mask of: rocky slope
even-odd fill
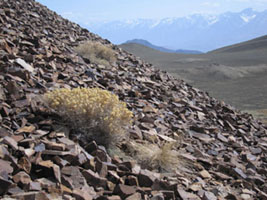
[[[15,1],[1,0],[0,5],[0,124],[0,198],[29,199],[157,199],[203,199],[207,200],[220,199],[267,199],[267,162],[266,158],[267,146],[266,128],[247,114],[243,114],[223,102],[217,100],[180,80],[175,79],[104,40],[73,23],[69,22],[43,6],[31,0],[26,1],[22,0]],[[98,145],[93,141],[87,143],[80,141],[78,136],[73,136],[68,127],[64,127],[59,117],[46,111],[45,106],[41,104],[38,97],[45,92],[54,87],[98,87],[112,91],[125,101],[134,114],[134,123],[129,132],[131,137],[140,142],[147,140],[159,145],[167,141],[182,141],[178,149],[180,164],[175,170],[168,173],[143,169],[133,161],[126,161],[117,156],[108,155],[104,147]],[[96,40],[113,48],[117,53],[117,61],[108,68],[94,63],[75,54],[73,49],[80,41]]]

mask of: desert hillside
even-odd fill
[[[198,88],[208,92],[209,94],[234,106],[239,109],[252,113],[258,118],[266,122],[267,122],[267,116],[266,112],[267,106],[266,102],[267,94],[267,56],[267,49],[266,36],[264,36],[256,39],[215,50],[205,54],[195,55],[190,55],[171,53],[165,53],[151,49],[145,46],[137,44],[123,44],[120,47],[147,61],[177,77],[185,80],[189,83]]]
[[[0,199],[79,199],[83,200],[98,199],[116,200],[125,199],[129,200],[142,199],[202,199],[206,200],[225,199],[267,199],[266,155],[267,151],[267,142],[266,127],[249,114],[240,112],[229,105],[210,96],[205,92],[195,88],[185,82],[155,68],[151,65],[81,27],[65,19],[33,0],[10,1],[4,0],[0,2],[0,111]],[[83,44],[94,44],[88,50]],[[123,126],[130,117],[132,122]],[[100,52],[103,57],[97,57]]]

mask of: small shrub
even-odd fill
[[[178,167],[179,161],[178,156],[178,152],[173,150],[172,149],[174,145],[174,143],[167,143],[163,144],[161,148],[157,145],[156,144],[142,143],[142,144],[132,141],[127,144],[127,146],[129,154],[136,158],[136,159],[142,167],[142,168],[146,168],[152,170],[158,170],[161,172],[166,172],[174,170]]]
[[[115,62],[116,58],[115,57],[115,52],[109,47],[104,45],[99,42],[89,41],[86,42],[81,44],[75,48],[75,51],[80,55],[90,60],[91,62],[104,65],[109,65],[109,63],[114,62]]]
[[[128,110],[125,103],[120,101],[116,95],[108,91],[97,88],[77,88],[73,89],[57,89],[49,92],[44,95],[44,98],[49,107],[52,109],[69,122],[72,127],[100,143],[106,145],[114,138],[124,133],[126,127],[131,124],[132,112]]]

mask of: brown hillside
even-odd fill
[[[226,104],[211,97],[207,94],[159,70],[117,47],[58,15],[32,0],[21,0],[15,1],[1,0],[0,5],[0,116],[0,195],[2,199],[129,199],[203,199],[207,200],[220,199],[267,199],[267,159],[267,141],[266,128],[249,114],[243,114]],[[108,153],[109,149],[99,145],[85,137],[86,132],[77,132],[75,125],[62,120],[60,113],[51,112],[42,101],[42,94],[55,88],[77,88],[79,87],[96,87],[111,91],[119,96],[120,100],[125,102],[134,115],[133,124],[128,133],[130,139],[122,138],[114,151]],[[80,42],[97,41],[116,51],[116,61],[106,65],[96,64],[89,59],[80,57],[74,50]],[[137,147],[136,151],[147,155],[148,162],[158,160],[156,167],[149,165],[147,169],[134,161],[128,151],[130,145]],[[167,161],[173,165],[170,170],[164,169]],[[175,161],[168,151],[178,155]],[[154,149],[158,152],[157,156],[148,157],[154,153]],[[97,137],[100,133],[96,131],[93,135]]]

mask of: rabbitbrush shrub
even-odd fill
[[[128,110],[125,103],[119,100],[117,96],[108,91],[97,88],[76,88],[74,89],[56,89],[45,94],[44,98],[49,107],[52,109],[69,122],[71,127],[72,127],[100,143],[107,145],[111,142],[112,138],[117,138],[115,137],[123,134],[127,126],[131,125],[132,112]]]
[[[113,48],[104,45],[99,42],[93,41],[89,41],[82,43],[74,49],[80,55],[84,57],[89,59],[92,62],[97,64],[108,65],[116,60],[115,53],[112,49]]]

